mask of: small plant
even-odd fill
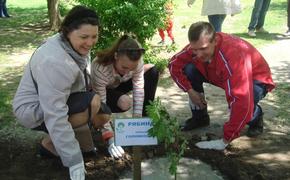
[[[186,148],[187,142],[183,136],[181,134],[178,122],[175,117],[173,118],[171,117],[165,108],[161,103],[160,99],[158,97],[156,100],[152,102],[146,107],[147,113],[152,120],[153,126],[148,132],[149,136],[154,137],[156,137],[159,143],[164,143],[166,153],[171,163],[169,169],[169,171],[171,175],[175,175],[175,180],[176,178],[177,166],[179,162],[179,161],[183,155]]]

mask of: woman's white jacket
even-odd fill
[[[60,43],[60,35],[57,34],[50,38],[35,51],[30,61],[27,65],[20,83],[13,101],[13,110],[20,124],[29,128],[35,128],[44,121],[57,152],[60,156],[64,166],[69,167],[82,162],[83,158],[81,152],[78,141],[77,141],[72,127],[68,120],[68,107],[66,104],[69,95],[74,92],[85,91],[85,83],[83,73],[73,59],[63,48]],[[31,72],[37,85],[38,93],[32,79]]]
[[[240,0],[203,0],[201,15],[205,16],[212,15],[222,14],[231,15],[237,14],[241,12],[241,5]]]

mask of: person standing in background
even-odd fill
[[[287,8],[287,25],[288,29],[287,30],[284,34],[286,36],[290,36],[290,0],[288,0],[287,3],[288,3]]]
[[[169,38],[171,39],[172,44],[175,44],[174,37],[172,32],[173,26],[173,4],[172,0],[170,0],[165,3],[166,18],[165,27],[163,28],[159,28],[158,31],[161,38],[161,41],[157,44],[163,45],[165,42],[165,35],[164,31],[166,30]]]
[[[203,0],[202,10],[201,15],[204,16],[208,16],[208,19],[209,21],[213,26],[216,32],[221,32],[222,30],[222,25],[227,15],[233,15],[237,14],[241,12],[241,5],[240,0],[213,0],[215,1],[209,0]],[[190,8],[192,4],[193,4],[195,0],[188,0],[187,3]]]
[[[268,33],[268,31],[267,31],[263,28],[266,14],[268,10],[271,0],[255,0],[254,6],[252,12],[251,19],[248,28],[248,35],[251,37],[256,37],[256,33],[254,32],[263,33]]]
[[[6,0],[0,0],[0,17],[3,18],[9,18],[10,16],[8,13],[6,4]]]

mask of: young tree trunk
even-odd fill
[[[51,30],[56,31],[58,30],[61,22],[61,18],[59,8],[59,0],[47,0],[48,12],[50,26]]]

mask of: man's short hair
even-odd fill
[[[215,31],[213,27],[210,23],[201,21],[191,24],[191,25],[188,32],[188,36],[189,42],[195,42],[199,40],[200,36],[204,36],[204,35],[209,37],[211,43],[214,40],[215,36]]]

